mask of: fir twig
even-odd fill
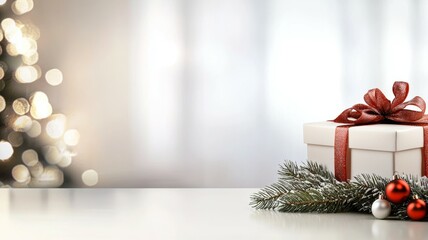
[[[373,174],[362,174],[355,177],[354,180],[347,182],[340,182],[336,180],[333,174],[326,167],[314,162],[308,162],[302,165],[287,160],[280,168],[278,172],[279,177],[278,182],[264,188],[252,195],[250,204],[257,209],[272,209],[285,212],[313,212],[326,213],[356,211],[370,213],[372,204],[378,197],[380,193],[384,193],[385,187],[390,180]],[[412,191],[412,195],[416,194],[421,198],[425,200],[428,194],[428,177],[402,176],[408,182]],[[404,203],[399,205],[392,204],[392,215],[397,216],[402,219],[407,219],[406,207],[411,198]]]

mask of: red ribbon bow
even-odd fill
[[[406,82],[395,82],[392,89],[395,97],[392,101],[388,100],[382,92],[377,88],[369,90],[364,96],[364,99],[367,104],[357,104],[343,111],[334,121],[340,123],[351,123],[355,125],[360,125],[378,123],[382,121],[387,121],[399,123],[412,123],[416,124],[421,123],[428,123],[428,115],[425,115],[426,103],[421,97],[417,96],[409,101],[404,102],[407,97],[409,90],[409,84]],[[419,111],[404,109],[409,106],[414,106],[420,109]]]
[[[335,131],[334,157],[335,175],[338,180],[343,181],[347,181],[349,172],[348,165],[348,143],[349,127],[356,125],[372,124],[382,122],[387,122],[402,123],[422,126],[423,130],[424,142],[422,149],[422,175],[428,175],[428,115],[425,115],[426,103],[421,97],[417,96],[409,101],[404,102],[408,95],[409,87],[408,82],[395,82],[393,86],[393,92],[395,97],[392,101],[388,100],[378,88],[372,89],[365,94],[364,99],[367,104],[357,104],[343,111],[334,121],[340,123],[350,123],[351,125],[338,126]],[[405,109],[409,106],[416,106],[420,111]]]

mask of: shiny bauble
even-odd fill
[[[389,182],[386,186],[385,191],[386,197],[391,203],[398,204],[405,202],[410,195],[411,192],[409,184],[404,180],[403,179],[399,179],[397,175],[395,175],[393,180]]]
[[[426,215],[427,210],[425,201],[421,199],[415,199],[411,201],[410,202],[407,207],[407,214],[411,220],[419,220],[423,219]]]
[[[371,209],[373,216],[378,219],[382,219],[387,218],[390,214],[391,210],[391,206],[389,202],[383,198],[383,195],[380,195],[378,199],[373,202]]]

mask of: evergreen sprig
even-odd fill
[[[278,173],[279,177],[277,182],[263,188],[258,192],[252,195],[250,205],[257,209],[269,209],[284,212],[314,212],[323,213],[346,212],[363,212],[370,213],[372,204],[378,197],[380,193],[384,194],[385,186],[391,180],[374,174],[363,174],[356,176],[353,180],[346,182],[337,181],[334,176],[326,167],[315,162],[308,162],[301,165],[291,161],[287,161],[280,166]],[[408,182],[413,193],[425,200],[428,196],[428,178],[424,177],[419,178],[414,176],[406,175],[401,177]],[[402,219],[407,219],[406,207],[410,199],[404,203],[397,205],[392,204],[392,209],[391,216],[397,216]]]

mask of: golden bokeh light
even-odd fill
[[[19,132],[15,132],[13,131],[9,133],[7,138],[9,142],[10,142],[13,147],[18,147],[22,145],[24,140],[22,134]]]
[[[80,138],[80,133],[75,129],[68,129],[64,134],[64,142],[69,146],[74,146],[78,145]]]
[[[35,66],[19,66],[15,73],[15,76],[18,82],[23,83],[30,83],[36,81],[38,78],[39,73],[38,72]]]
[[[2,28],[5,33],[10,31],[15,28],[16,28],[16,24],[14,20],[10,18],[6,18],[2,20],[1,25]]]
[[[22,153],[22,160],[25,165],[29,167],[31,167],[35,166],[38,162],[39,161],[37,152],[36,151],[32,149],[28,149]]]
[[[36,53],[37,51],[37,45],[36,41],[30,38],[22,38],[14,42],[14,45],[16,49],[16,53],[22,55],[26,56],[30,56]]]
[[[19,117],[13,122],[13,126],[11,127],[15,130],[13,131],[21,132],[25,132],[31,129],[32,123],[32,119],[28,116],[24,115]]]
[[[61,160],[57,165],[60,167],[65,168],[71,165],[72,162],[72,158],[73,154],[67,151],[63,153],[63,156]]]
[[[33,65],[37,63],[39,59],[39,56],[37,52],[33,54],[28,56],[27,55],[23,55],[22,58],[23,63],[29,65]]]
[[[91,169],[84,171],[82,175],[82,180],[85,185],[90,186],[95,186],[98,182],[99,178],[98,174],[95,170]]]
[[[33,119],[31,128],[27,131],[26,132],[27,135],[33,138],[35,138],[39,136],[41,134],[42,130],[41,124],[38,121],[34,120]]]
[[[46,160],[49,164],[57,164],[62,160],[62,156],[60,150],[57,148],[53,146],[45,146],[43,149],[43,153]]]
[[[61,84],[63,80],[63,76],[62,72],[58,69],[52,69],[48,71],[47,71],[45,75],[46,80],[50,85],[55,86],[59,85]]]
[[[30,177],[30,173],[28,169],[25,165],[21,164],[17,165],[12,169],[12,176],[15,180],[16,181],[20,183],[24,183],[24,182],[28,181],[31,176]]]
[[[3,96],[0,95],[0,112],[2,112],[6,107],[6,102]]]
[[[57,187],[61,186],[64,182],[64,175],[62,171],[56,167],[54,166],[48,166],[44,168],[43,173],[32,181],[32,185],[36,187]]]
[[[18,54],[18,52],[15,46],[15,45],[9,43],[6,47],[6,52],[11,56],[17,56]]]
[[[16,0],[16,1],[12,3],[12,10],[15,14],[20,15],[24,14],[32,10],[34,6],[34,4],[33,0]]]
[[[51,138],[56,139],[62,137],[63,134],[65,130],[66,118],[66,116],[62,114],[54,114],[56,115],[52,115],[50,121],[47,123],[46,128],[46,132]]]
[[[33,166],[29,167],[30,172],[31,176],[35,177],[36,178],[40,177],[42,174],[44,170],[44,169],[43,165],[39,162],[38,162]]]
[[[28,101],[24,98],[18,98],[13,102],[12,107],[15,113],[19,115],[23,115],[30,111],[30,105]]]
[[[0,160],[6,160],[10,158],[13,155],[14,151],[12,146],[9,142],[2,140],[0,142]]]
[[[0,79],[3,79],[5,74],[4,69],[0,67]],[[0,41],[1,41],[1,40],[0,39]]]
[[[49,102],[47,95],[43,92],[37,91],[30,97],[30,101],[31,105],[30,112],[31,116],[35,119],[43,119],[48,117],[51,116],[52,112],[52,107]]]

